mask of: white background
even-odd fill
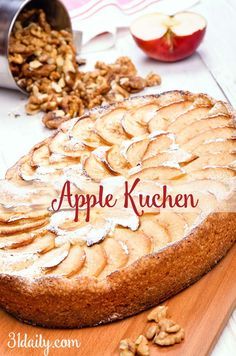
[[[120,26],[124,27],[128,25],[131,19],[116,10],[108,8],[91,19],[84,21],[73,21],[76,28],[82,30],[92,28],[93,32],[86,31],[84,38],[84,43],[88,41],[102,26],[102,30],[106,29],[111,32],[111,38],[104,38],[104,47],[108,47],[111,39],[116,44],[111,48],[97,52],[91,52],[91,42],[83,50],[83,55],[87,60],[87,68],[92,67],[96,60],[111,62],[121,55],[132,57],[140,73],[144,75],[150,71],[155,71],[161,75],[163,82],[160,87],[150,88],[146,91],[156,93],[173,89],[179,89],[197,92],[205,92],[219,99],[227,99],[236,108],[236,0],[205,0],[199,2],[193,9],[205,15],[208,21],[208,27],[205,39],[198,52],[188,59],[174,64],[167,64],[156,62],[147,58],[135,45],[128,31],[124,28],[118,31],[115,27]],[[25,115],[24,110],[26,99],[22,93],[0,89],[0,178],[4,178],[5,170],[12,165],[35,144],[52,133],[41,125],[41,114],[33,117]],[[213,356],[232,356],[236,354],[236,311],[230,319],[213,352]],[[145,9],[146,13],[155,10],[162,10],[166,12],[187,8],[193,1],[166,0]],[[93,41],[92,49],[95,49],[95,41]],[[117,33],[116,38],[112,37]]]

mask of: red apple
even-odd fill
[[[172,16],[156,13],[145,15],[135,20],[131,25],[131,33],[138,46],[150,57],[161,61],[170,62],[177,61],[192,55],[203,39],[207,26],[206,21],[201,15],[191,12],[181,12]]]

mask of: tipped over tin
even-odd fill
[[[35,8],[39,8],[44,10],[46,14],[48,21],[52,27],[57,30],[66,29],[72,31],[71,21],[67,10],[60,0],[56,0],[0,0],[0,86],[6,88],[20,90],[25,92],[16,82],[11,72],[9,62],[9,39],[15,23],[22,11],[27,9]]]

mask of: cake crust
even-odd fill
[[[227,252],[233,245],[236,239],[235,229],[236,223],[236,213],[213,213],[187,237],[171,245],[164,248],[159,252],[143,257],[131,265],[113,273],[101,281],[86,277],[75,279],[70,279],[55,277],[47,277],[31,279],[5,274],[0,274],[0,286],[1,290],[0,301],[1,307],[22,321],[30,324],[53,328],[77,328],[107,323],[130,316],[153,306],[176,294],[196,281],[213,268],[218,261],[225,256]]]

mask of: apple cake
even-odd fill
[[[49,138],[38,144],[9,170],[0,185],[0,306],[19,319],[28,323],[50,327],[70,328],[96,325],[109,322],[132,315],[157,304],[187,287],[209,271],[227,252],[235,241],[236,220],[235,207],[235,167],[236,147],[234,110],[226,103],[212,99],[209,95],[177,91],[171,91],[162,94],[131,98],[113,105],[93,109],[85,115],[66,122]],[[159,198],[163,197],[163,187],[167,187],[171,195],[191,192],[198,202],[194,208],[166,208],[146,204],[142,214],[134,212],[134,206],[141,195],[144,200],[158,193]],[[104,194],[116,197],[117,204],[113,208],[96,204],[79,205],[78,220],[69,198],[98,197],[102,188]],[[138,184],[132,192],[132,206],[123,207],[124,185],[138,180]],[[65,182],[70,182],[70,190],[60,209],[52,209],[52,202],[58,201]]]

